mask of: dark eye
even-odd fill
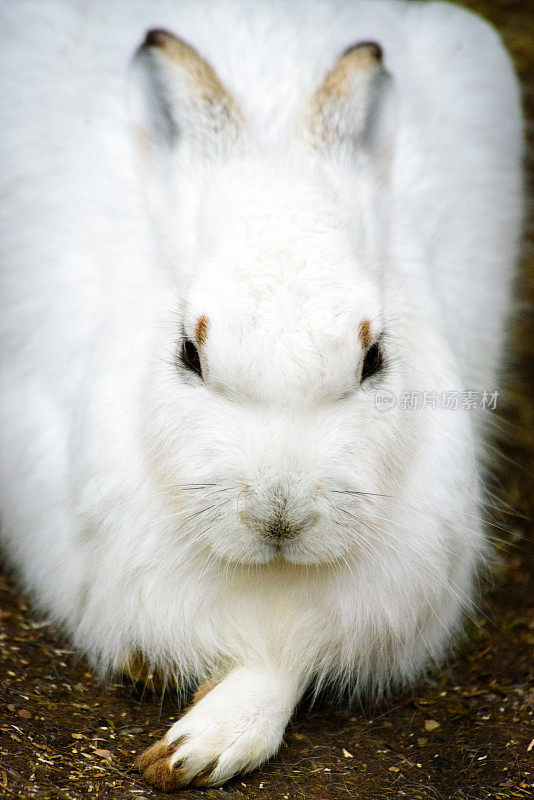
[[[363,381],[379,372],[383,368],[384,360],[382,350],[379,343],[375,343],[367,350],[364,359],[361,376],[361,381]]]
[[[187,339],[184,339],[181,346],[180,359],[182,363],[186,368],[202,377],[202,372],[199,354],[197,349],[193,342]]]

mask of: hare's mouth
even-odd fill
[[[277,542],[267,541],[259,539],[251,545],[247,552],[242,552],[238,554],[225,554],[224,560],[237,564],[249,565],[251,564],[268,566],[272,565],[283,566],[330,566],[341,563],[345,560],[342,554],[336,552],[334,548],[326,550],[317,546],[317,543],[304,536],[295,536]]]

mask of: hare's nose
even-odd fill
[[[276,514],[272,517],[266,520],[263,524],[261,532],[264,538],[274,541],[287,541],[295,538],[301,533],[314,525],[318,519],[318,514],[312,512],[298,519],[291,518],[285,514]]]
[[[274,543],[280,543],[291,540],[315,525],[320,517],[312,500],[303,493],[297,492],[285,484],[279,483],[262,491],[250,493],[241,515],[243,522],[263,538]]]

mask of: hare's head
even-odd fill
[[[293,562],[328,562],[356,553],[381,497],[396,486],[411,457],[397,409],[385,414],[375,404],[377,387],[396,393],[404,380],[399,348],[406,333],[401,314],[389,314],[386,277],[388,176],[392,154],[392,82],[376,43],[360,43],[342,54],[314,93],[303,100],[283,141],[266,145],[235,97],[228,92],[207,62],[191,47],[166,31],[151,31],[137,54],[136,124],[149,204],[170,285],[169,302],[174,312],[155,351],[150,375],[146,438],[158,480],[172,509],[168,530],[176,537],[231,561],[266,562],[280,557]]]

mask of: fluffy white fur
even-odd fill
[[[478,423],[468,410],[377,410],[374,391],[495,389],[510,301],[521,216],[521,124],[516,79],[498,37],[484,21],[448,3],[216,0],[3,2],[0,10],[1,296],[1,502],[3,547],[28,590],[100,670],[120,670],[134,652],[188,684],[219,676],[223,680],[169,731],[165,742],[179,741],[171,765],[183,760],[181,783],[213,764],[207,782],[217,783],[275,753],[293,708],[309,683],[373,692],[413,680],[444,654],[472,596],[472,582],[485,547],[479,508]],[[387,113],[364,137],[356,129],[364,97],[334,109],[353,139],[314,143],[309,120],[314,93],[346,47],[362,40],[380,41],[389,75]],[[163,26],[194,46],[213,68],[241,111],[238,129],[206,120],[184,71],[162,63],[155,68],[179,134],[172,147],[158,140],[161,111],[151,102],[154,74],[135,52],[148,29]],[[254,521],[265,519],[281,492],[291,518],[306,522],[299,536],[280,549],[265,541]],[[182,326],[190,339],[201,314],[210,321],[202,358],[204,382],[175,362]],[[368,318],[373,338],[383,333],[386,371],[360,385],[363,354],[357,327]]]

